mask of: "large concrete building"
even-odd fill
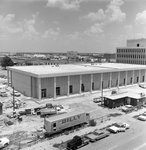
[[[146,63],[146,39],[130,39],[132,40],[127,40],[127,46],[125,47],[118,47],[117,49],[117,53],[116,57],[117,63],[123,63],[134,64],[138,64],[145,65]]]
[[[55,99],[62,96],[66,96],[68,97],[75,94],[79,95],[88,92],[99,91],[103,89],[108,89],[114,87],[124,86],[129,85],[141,83],[146,81],[146,66],[142,65],[136,65],[107,63],[101,64],[87,64],[67,65],[51,66],[47,65],[43,66],[25,66],[9,67],[7,71],[8,71],[8,82],[12,84],[10,85],[18,91],[22,93],[27,96],[39,99],[40,100],[44,98],[51,98]]]

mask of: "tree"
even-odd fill
[[[13,66],[14,64],[14,62],[12,61],[10,57],[6,56],[1,60],[1,65],[5,70],[7,66]]]

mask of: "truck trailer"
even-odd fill
[[[78,110],[76,111],[70,112],[48,118],[44,118],[44,127],[46,131],[48,134],[52,134],[66,129],[72,127],[82,124],[89,123],[90,118],[90,114],[88,113],[83,112],[83,111]]]

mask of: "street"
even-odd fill
[[[120,123],[121,122],[126,122],[131,125],[130,129],[126,130],[126,132],[116,133],[118,134],[112,134],[108,137],[99,141],[96,142],[92,144],[90,144],[80,149],[81,150],[116,150],[145,150],[146,148],[146,122],[140,121],[134,118],[133,118],[129,115],[124,116],[118,117],[120,118],[115,118],[116,120],[118,119]]]

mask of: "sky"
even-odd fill
[[[116,47],[125,47],[127,39],[131,39],[146,38],[146,0],[0,0],[0,52],[58,52],[77,51],[80,53],[116,53]]]

